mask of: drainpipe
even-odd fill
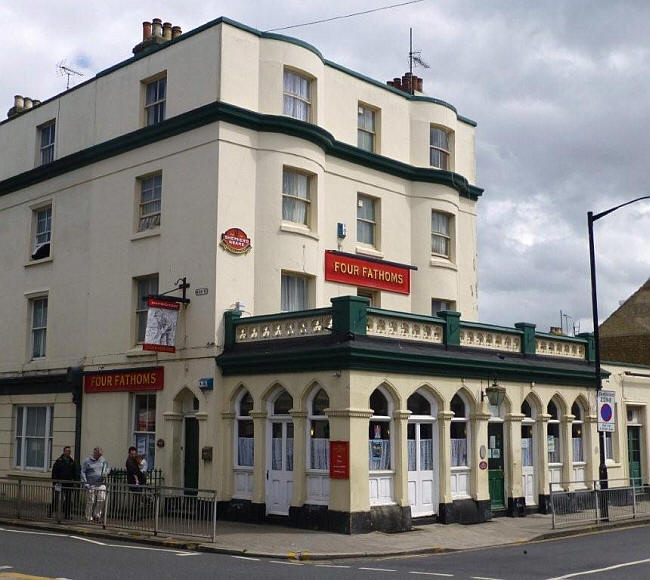
[[[82,407],[83,393],[82,382],[83,372],[81,367],[68,367],[66,382],[71,386],[72,396],[72,400],[75,405],[75,430],[74,453],[74,459],[80,466],[81,450]]]

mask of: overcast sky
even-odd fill
[[[485,0],[425,0],[419,3],[334,22],[296,28],[283,33],[311,42],[329,59],[384,82],[407,71],[409,26],[414,28],[415,46],[432,68],[417,71],[424,79],[425,93],[456,105],[460,114],[476,120],[478,185],[486,190],[478,205],[480,320],[509,326],[518,321],[535,322],[541,331],[560,324],[560,309],[580,323],[582,331],[592,330],[586,216],[650,192],[647,182],[650,163],[650,54],[647,25],[650,20],[650,1],[550,0],[545,2]],[[367,0],[318,2],[291,0],[204,0],[194,3],[187,0],[79,2],[75,0],[0,1],[3,32],[0,42],[0,107],[2,114],[12,106],[14,93],[44,100],[65,89],[65,79],[57,76],[56,64],[61,61],[89,76],[132,55],[130,50],[141,38],[141,21],[159,17],[187,31],[221,15],[264,30],[390,5],[401,0]],[[650,276],[650,201],[643,201],[614,213],[595,224],[601,322]]]

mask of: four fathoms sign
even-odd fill
[[[403,294],[410,294],[410,272],[417,267],[370,258],[361,258],[355,255],[328,249],[325,253],[325,280],[357,286],[388,291]]]
[[[84,392],[89,393],[133,391],[145,391],[162,390],[164,386],[164,367],[150,367],[148,368],[143,368],[120,371],[106,371],[90,372],[84,373]]]

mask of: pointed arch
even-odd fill
[[[590,413],[590,405],[588,400],[586,396],[581,392],[575,399],[573,403],[577,403],[582,410],[585,416],[588,416]]]
[[[261,405],[261,409],[267,406],[269,402],[279,395],[279,392],[283,390],[287,391],[293,397],[292,393],[289,390],[285,385],[278,381],[274,381],[264,390],[262,396],[260,397]]]
[[[308,401],[318,390],[322,388],[326,393],[330,397],[329,391],[315,378],[307,382],[305,387],[302,390],[298,398],[294,400],[294,408],[302,410],[307,410]]]
[[[231,392],[230,396],[228,400],[228,405],[227,407],[228,411],[235,412],[235,406],[242,395],[242,392],[245,391],[252,395],[250,390],[243,382],[239,382]]]
[[[476,408],[477,403],[475,398],[469,389],[463,384],[454,394],[454,396],[458,394],[463,401],[466,407],[467,413],[472,413]],[[451,408],[451,402],[453,399],[453,395],[449,403]]]
[[[545,407],[539,395],[535,391],[531,390],[524,398],[522,401],[528,401],[529,405],[530,405],[534,415],[538,415],[546,412]]]
[[[198,400],[200,405],[199,393],[194,392],[192,388],[187,385],[183,385],[178,390],[173,399],[172,405],[175,412],[181,413],[196,410],[194,407],[196,403],[193,401]]]
[[[398,409],[403,408],[402,406],[403,402],[398,390],[390,381],[384,379],[379,385],[372,390],[369,396],[377,389],[383,390],[385,394],[389,400],[389,404],[393,404],[392,405],[394,409]]]
[[[556,406],[558,411],[559,418],[560,417],[567,414],[569,410],[567,403],[563,396],[558,392],[556,391],[549,400],[545,408],[545,413],[549,403],[552,401]]]
[[[407,398],[407,405],[408,403],[408,398],[413,394],[417,392],[426,393],[434,401],[439,411],[440,410],[444,409],[447,402],[438,389],[437,390],[434,386],[427,382],[428,383],[423,383],[418,386],[411,392]]]

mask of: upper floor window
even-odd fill
[[[137,288],[136,321],[136,342],[140,343],[144,342],[148,312],[148,307],[147,300],[149,296],[158,295],[159,282],[158,275],[136,278]]]
[[[53,406],[15,406],[16,414],[15,445],[14,464],[17,469],[25,470],[48,471],[51,464],[53,429]]]
[[[449,134],[440,128],[432,127],[430,129],[430,165],[434,167],[446,170],[449,169]]]
[[[367,151],[374,152],[377,150],[376,135],[376,123],[378,112],[364,105],[358,104],[358,147]]]
[[[305,276],[289,274],[283,272],[281,276],[281,310],[287,312],[305,310],[309,307],[308,302],[309,279]]]
[[[42,259],[50,256],[50,251],[52,228],[52,204],[35,209],[33,212],[33,238],[31,259],[35,260]]]
[[[357,241],[366,244],[376,246],[377,208],[377,201],[371,197],[359,194],[357,204]]]
[[[307,175],[294,170],[284,168],[283,173],[282,200],[282,219],[288,221],[308,226],[309,224],[309,212],[311,200],[310,189],[311,178]]]
[[[307,77],[291,70],[284,70],[283,106],[284,114],[297,119],[307,122],[311,122],[312,92],[312,81]]]
[[[150,126],[159,123],[165,119],[166,91],[166,75],[160,78],[146,84],[145,103],[146,126]]]
[[[39,150],[40,165],[48,164],[54,160],[55,130],[55,121],[51,121],[39,128],[40,145]]]
[[[36,298],[31,300],[31,359],[44,358],[46,354],[47,311],[48,309],[48,297]]]
[[[431,253],[449,258],[450,256],[451,227],[451,216],[447,214],[435,211],[431,212]]]
[[[162,175],[159,174],[154,176],[140,180],[139,218],[138,225],[138,231],[142,231],[155,228],[160,226],[161,208]]]

